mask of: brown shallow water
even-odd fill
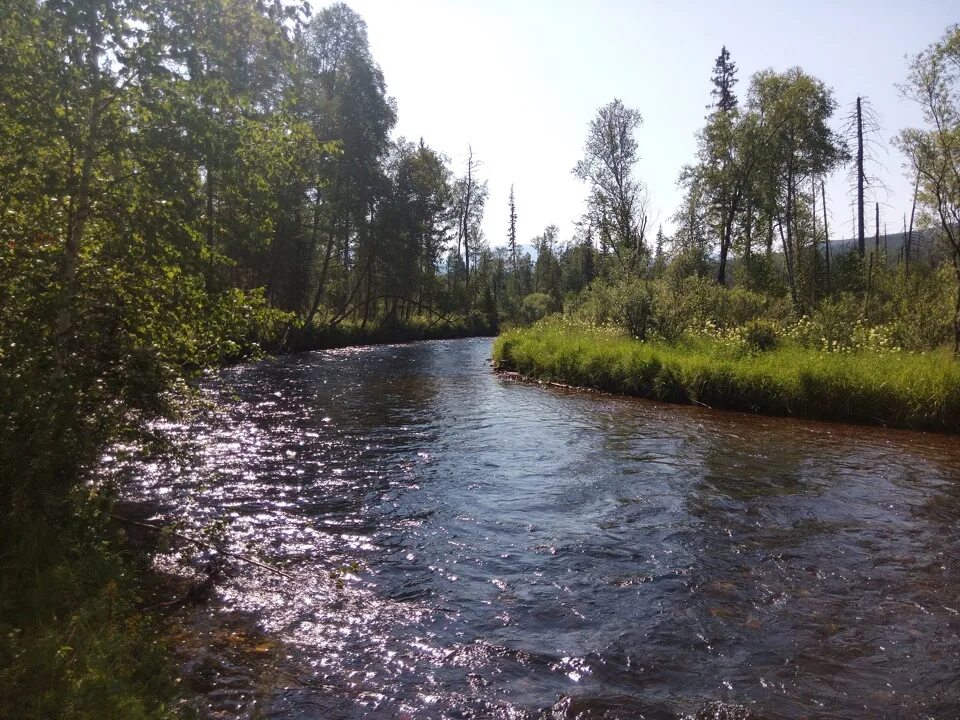
[[[215,671],[198,693],[211,714],[278,718],[673,718],[677,717],[842,718],[955,718],[960,709],[960,438],[734,414],[533,386],[495,376],[487,364],[491,341],[475,339],[309,353],[222,371],[205,383],[217,409],[164,428],[176,449],[159,457],[108,460],[129,479],[127,497],[157,521],[181,520],[192,532],[223,519],[228,548],[282,565],[293,580],[240,564],[219,582],[209,603],[192,611],[194,625],[209,631],[230,618],[244,618],[260,642],[220,679]],[[255,665],[260,649],[271,656],[268,687]]]

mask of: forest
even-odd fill
[[[864,354],[880,357],[864,374],[903,376],[898,398],[877,400],[901,425],[944,428],[936,418],[960,418],[960,383],[955,357],[960,351],[960,27],[954,26],[905,66],[903,93],[923,107],[927,124],[897,133],[915,189],[913,208],[892,254],[874,202],[871,148],[879,139],[866,100],[836,97],[825,82],[797,68],[758,71],[738,94],[737,66],[725,47],[704,75],[706,115],[695,158],[678,173],[685,194],[669,233],[649,227],[646,190],[636,173],[642,112],[614,99],[599,109],[586,131],[582,160],[571,170],[583,183],[588,208],[569,239],[551,225],[533,239],[516,236],[524,199],[510,192],[509,224],[496,239],[481,230],[489,187],[474,151],[458,166],[425,138],[394,137],[397,110],[369,46],[364,19],[343,3],[318,9],[281,0],[3,0],[0,22],[0,547],[0,715],[7,717],[165,717],[174,712],[176,692],[160,625],[146,608],[152,591],[144,560],[110,520],[116,489],[90,482],[102,453],[115,442],[150,442],[152,420],[176,414],[197,375],[208,368],[282,352],[373,342],[507,333],[497,352],[502,366],[563,381],[578,362],[591,362],[584,345],[643,340],[725,361],[783,347],[803,355],[804,368],[823,357],[845,377]],[[857,236],[846,246],[828,224],[825,178],[848,171],[856,197]],[[508,350],[557,329],[580,342],[575,353],[547,361]],[[629,378],[597,380],[581,375],[581,383],[621,390]],[[856,419],[874,412],[832,409],[825,414]],[[757,410],[767,402],[753,396],[730,405]]]

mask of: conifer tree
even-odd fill
[[[730,58],[730,53],[724,45],[720,54],[716,59],[711,79],[714,88],[711,92],[714,102],[713,108],[720,112],[728,113],[736,109],[738,101],[733,89],[738,81],[736,77],[737,69],[736,65]]]

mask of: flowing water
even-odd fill
[[[960,440],[952,437],[726,413],[524,384],[494,374],[489,367],[490,340],[471,339],[308,353],[224,370],[205,383],[217,409],[165,429],[178,451],[121,465],[131,479],[130,499],[155,521],[181,520],[192,533],[224,520],[227,548],[284,567],[287,578],[246,563],[234,563],[203,607],[200,628],[239,616],[274,643],[277,668],[271,684],[252,702],[253,668],[236,667],[211,680],[202,697],[211,716],[264,716],[272,718],[665,718],[960,717]]]

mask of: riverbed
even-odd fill
[[[245,562],[232,562],[202,606],[190,612],[198,632],[236,622],[269,644],[270,682],[253,666],[205,685],[201,705],[212,715],[293,718],[650,718],[713,717],[798,718],[958,717],[960,709],[960,438],[730,413],[532,385],[494,374],[489,365],[490,339],[467,339],[305,353],[222,370],[202,383],[211,408],[157,428],[172,442],[164,453],[108,460],[126,479],[125,498],[153,522],[179,521],[184,533],[200,533],[218,524],[227,549],[281,567],[284,576]]]

